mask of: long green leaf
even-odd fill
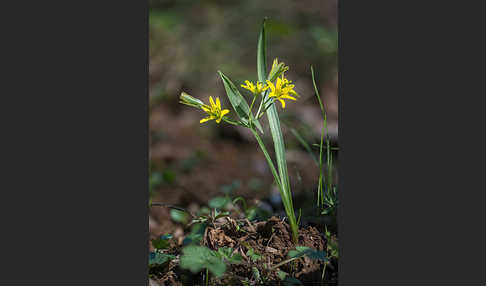
[[[263,133],[263,129],[258,120],[257,121],[251,113],[250,115],[250,109],[248,104],[239,91],[230,79],[220,71],[217,71],[222,79],[228,98],[235,111],[240,119],[246,124],[250,116],[252,117],[252,121],[261,133]]]
[[[276,159],[282,187],[281,192],[282,200],[284,204],[291,228],[294,242],[297,242],[298,238],[298,229],[293,206],[289,180],[285,152],[285,147],[279,119],[275,103],[274,105],[273,103],[266,112],[274,144]],[[265,19],[262,24],[261,31],[258,39],[257,52],[257,68],[258,78],[260,82],[264,82],[267,78],[266,73],[266,66]],[[264,96],[264,99],[268,94],[268,89]]]
[[[257,72],[260,83],[261,82],[265,83],[266,77],[267,77],[266,68],[266,39],[265,26],[265,22],[268,18],[264,18],[261,28],[261,31],[259,35],[257,47]]]

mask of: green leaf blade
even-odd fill
[[[281,188],[280,191],[286,213],[289,218],[289,222],[292,232],[292,238],[294,242],[298,242],[298,227],[295,216],[292,199],[285,154],[285,147],[276,105],[272,104],[266,112],[273,141],[274,142],[275,152],[277,162]],[[267,79],[266,72],[266,68],[265,21],[265,19],[262,24],[257,46],[257,69],[259,81],[263,82]],[[268,95],[268,89],[264,94],[264,100]]]
[[[305,256],[309,257],[311,259],[327,261],[326,252],[324,251],[320,251],[304,246],[296,246],[296,249],[294,250],[289,251],[288,256],[291,258],[299,258]]]
[[[250,109],[248,104],[234,84],[229,78],[220,71],[218,72],[223,82],[227,96],[233,108],[240,119],[246,124],[251,115],[252,121],[261,133],[263,133],[262,127],[258,120],[255,119],[251,113],[250,115]]]
[[[266,40],[265,25],[266,17],[261,25],[261,29],[258,40],[257,53],[257,69],[258,77],[259,81],[264,83],[265,82],[267,73],[266,72]]]

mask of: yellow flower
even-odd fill
[[[282,106],[282,108],[285,108],[285,101],[282,99],[290,99],[295,101],[297,99],[289,95],[290,94],[294,95],[298,97],[298,95],[295,91],[294,89],[294,85],[287,79],[282,75],[282,78],[278,77],[275,85],[270,81],[267,80],[267,83],[271,90],[269,97],[274,97],[281,102]]]
[[[256,85],[251,82],[247,80],[245,82],[246,85],[242,85],[240,86],[252,92],[255,96],[259,94],[263,91],[269,88],[266,86],[262,83],[261,82],[257,82]]]
[[[220,122],[225,114],[229,113],[228,109],[221,110],[221,106],[219,97],[216,97],[216,103],[214,102],[212,97],[210,96],[209,98],[211,106],[206,105],[202,105],[201,107],[209,116],[200,120],[200,124],[210,120],[216,120],[217,123],[221,123]]]

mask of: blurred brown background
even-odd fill
[[[261,1],[257,0],[239,1],[172,1],[150,0],[149,29],[150,157],[150,189],[152,199],[195,209],[206,204],[210,198],[226,193],[232,196],[243,195],[251,204],[270,198],[272,191],[272,178],[263,156],[256,143],[245,129],[211,121],[201,125],[198,120],[205,116],[201,111],[179,104],[178,97],[184,91],[206,102],[210,95],[220,97],[223,106],[232,110],[228,102],[217,70],[223,71],[238,87],[245,79],[256,81],[256,47],[260,24],[264,17],[269,17],[267,24],[267,42],[268,66],[276,56],[291,68],[285,75],[296,85],[295,89],[302,97],[296,102],[289,102],[285,111],[279,107],[288,152],[289,170],[296,208],[305,206],[305,202],[315,197],[318,175],[318,170],[311,157],[288,130],[295,128],[309,144],[318,143],[322,121],[322,116],[314,92],[311,79],[310,66],[314,67],[319,90],[328,115],[329,133],[333,141],[337,142],[337,113],[338,109],[337,86],[337,0],[315,1]],[[173,227],[165,208],[151,208],[151,229],[153,233],[170,232]],[[265,136],[267,148],[272,149],[272,143],[267,131]],[[267,127],[266,116],[261,123]]]

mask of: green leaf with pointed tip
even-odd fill
[[[182,224],[186,224],[188,223],[190,218],[188,214],[186,212],[174,209],[171,209],[170,211],[170,215],[173,220]]]
[[[261,82],[265,83],[266,77],[266,42],[265,23],[266,19],[265,17],[262,24],[261,29],[258,40],[257,51],[257,72],[260,83]]]
[[[288,256],[291,258],[298,258],[304,256],[306,256],[312,259],[327,261],[326,252],[324,251],[320,251],[313,249],[309,247],[301,246],[296,246],[296,250],[293,250],[289,251]]]
[[[295,243],[298,241],[298,227],[294,211],[288,173],[285,152],[285,147],[276,105],[272,103],[266,112],[272,137],[274,143],[275,155],[278,167],[278,171],[281,182],[280,183],[281,188],[279,188],[286,213],[288,217],[292,233],[292,238]],[[257,64],[258,80],[263,83],[267,79],[266,74],[266,68],[265,19],[262,24],[262,25],[257,47]],[[268,88],[263,95],[265,99],[269,92]]]
[[[228,198],[224,197],[215,197],[208,202],[208,206],[211,208],[215,208],[220,209],[224,208],[230,201]]]
[[[216,253],[205,247],[199,246],[191,245],[183,248],[183,254],[180,259],[180,267],[184,269],[189,269],[191,272],[196,273],[200,272],[202,269],[207,268],[211,273],[217,277],[220,277],[226,271],[226,267],[222,259],[218,257]]]
[[[250,115],[250,108],[248,104],[231,80],[220,71],[217,71],[222,79],[228,98],[233,108],[240,119],[243,123],[247,124],[250,116],[252,117],[252,121],[261,133],[263,134],[263,130],[258,120],[255,119],[253,115]]]

